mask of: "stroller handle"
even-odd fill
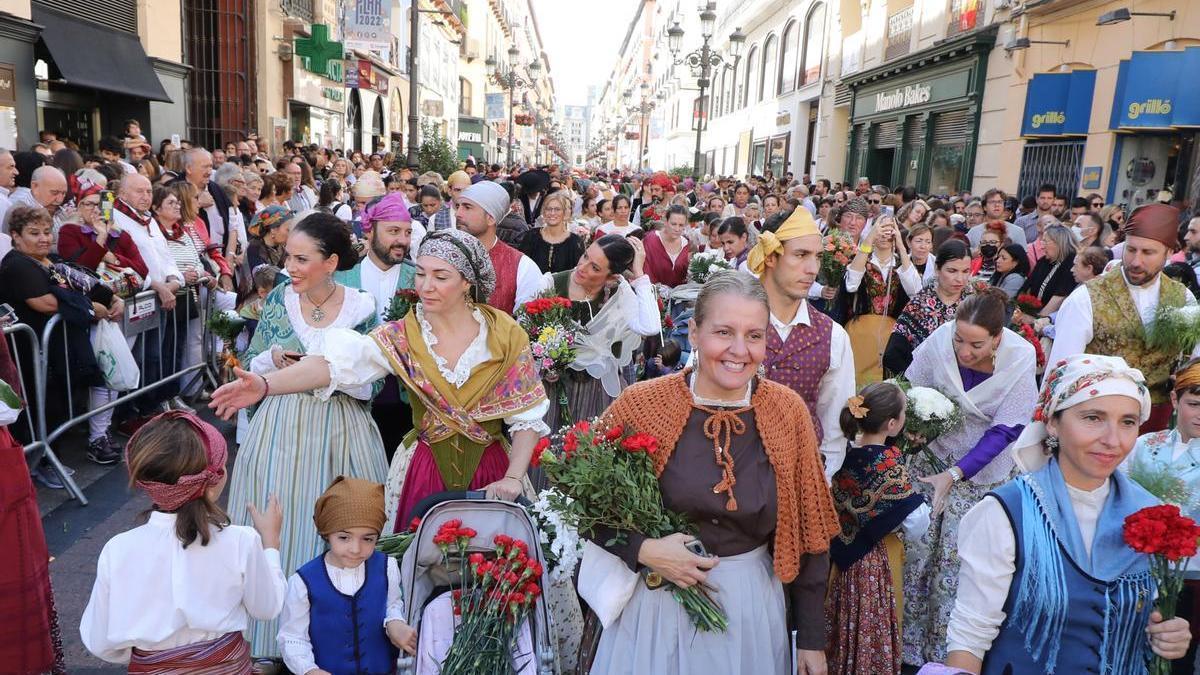
[[[474,500],[483,501],[488,499],[484,490],[469,490],[467,491],[446,491],[432,494],[419,501],[413,508],[411,513],[412,517],[423,518],[430,509],[438,504],[449,501],[464,500]],[[524,495],[518,495],[514,502],[526,508],[533,505]]]

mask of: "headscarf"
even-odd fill
[[[473,286],[473,301],[480,303],[486,302],[496,288],[496,274],[489,255],[480,241],[468,233],[455,229],[447,229],[430,233],[423,239],[417,257],[430,256],[443,260],[453,266]]]
[[[839,212],[839,218],[841,213],[853,213],[861,216],[865,218],[869,218],[869,207],[865,199],[856,196],[848,200],[841,208]]]
[[[1180,212],[1177,208],[1164,204],[1153,203],[1141,206],[1135,209],[1131,214],[1125,228],[1126,236],[1137,236],[1151,239],[1162,243],[1170,250],[1179,250],[1179,238]]]
[[[754,275],[761,275],[765,267],[766,260],[772,255],[783,250],[783,242],[800,237],[811,235],[820,236],[820,232],[812,215],[805,209],[796,208],[776,232],[766,231],[759,232],[756,245],[751,249],[747,258],[747,266]]]
[[[511,200],[507,191],[497,183],[490,181],[485,181],[471,185],[458,195],[460,200],[467,200],[476,204],[493,217],[494,221],[498,223],[506,216],[509,210]]]
[[[412,218],[407,201],[401,191],[389,193],[369,203],[363,210],[361,218],[361,226],[364,234],[369,233],[376,222],[411,222]]]
[[[1180,395],[1195,387],[1200,386],[1200,361],[1191,361],[1175,372],[1174,376],[1173,391]]]
[[[387,519],[384,504],[384,487],[380,483],[338,475],[315,503],[313,519],[319,534],[325,536],[354,527],[366,527],[381,533]]]
[[[294,215],[293,211],[283,205],[270,205],[258,212],[253,218],[247,232],[252,237],[261,239],[270,231]]]
[[[181,419],[187,422],[201,438],[207,457],[207,466],[198,473],[181,476],[172,484],[140,480],[136,481],[137,486],[146,491],[158,509],[167,512],[174,512],[190,501],[200,498],[208,488],[217,485],[226,475],[227,446],[224,438],[216,428],[191,412],[173,410],[159,415],[138,430],[128,442],[125,451],[125,462],[129,465],[129,448],[134,447],[144,430],[160,420]]]
[[[1151,401],[1143,373],[1132,367],[1121,357],[1086,354],[1079,354],[1059,362],[1046,376],[1031,423],[1026,426],[1013,446],[1015,463],[1025,472],[1034,472],[1046,464],[1051,453],[1044,443],[1048,436],[1046,424],[1057,413],[1094,398],[1113,395],[1126,396],[1140,402],[1140,423],[1146,422],[1150,415]]]

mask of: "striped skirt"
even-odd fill
[[[250,675],[252,671],[249,647],[240,632],[231,632],[217,639],[167,650],[148,652],[133,648],[127,673],[131,675],[179,675],[203,673],[210,675]]]
[[[336,394],[328,401],[321,401],[309,393],[271,396],[253,413],[245,441],[236,456],[229,496],[229,513],[234,524],[252,526],[246,504],[251,502],[264,509],[270,495],[277,495],[284,513],[283,530],[281,534],[281,561],[284,574],[291,575],[296,569],[324,552],[326,546],[315,529],[312,518],[314,503],[336,476],[343,475],[382,483],[388,474],[385,453],[378,430],[365,403],[342,394]],[[251,623],[250,633],[252,654],[256,656],[278,656],[277,621]]]

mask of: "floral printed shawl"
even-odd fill
[[[908,515],[918,508],[925,501],[921,495],[915,492],[904,464],[900,450],[894,446],[869,445],[861,447],[849,447],[844,464],[832,478],[831,490],[841,529],[831,542],[830,552],[833,562],[842,570],[846,570],[864,556],[888,534],[900,526]]]
[[[905,338],[914,349],[924,341],[938,327],[954,318],[956,310],[961,302],[974,293],[974,287],[969,284],[965,287],[959,301],[950,305],[945,304],[938,295],[935,282],[921,291],[910,300],[897,320],[895,332]]]

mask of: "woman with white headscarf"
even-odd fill
[[[510,316],[483,303],[496,284],[495,272],[481,243],[470,234],[452,229],[430,233],[422,243],[416,261],[415,289],[420,299],[401,320],[385,323],[367,335],[331,330],[322,343],[308,350],[309,357],[286,369],[262,376],[239,372],[238,379],[214,392],[213,403],[223,417],[271,395],[314,390],[319,397],[373,382],[390,374],[397,376],[408,391],[415,426],[393,458],[385,487],[390,531],[406,529],[415,505],[430,494],[446,491],[485,490],[489,497],[512,499],[524,491],[526,473],[536,442],[549,431],[542,419],[550,406],[533,365],[526,334]]]
[[[1086,672],[1145,673],[1148,650],[1169,660],[1183,657],[1190,637],[1187,621],[1177,618],[1164,621],[1152,602],[1156,587],[1149,573],[1149,556],[1132,550],[1122,539],[1124,518],[1159,501],[1117,469],[1134,445],[1140,425],[1149,418],[1151,402],[1143,375],[1120,358],[1083,354],[1064,361],[1048,373],[1032,423],[1025,428],[1011,453],[1024,474],[990,493],[963,518],[959,546],[962,559],[958,594],[948,630],[948,665],[975,673]]]

